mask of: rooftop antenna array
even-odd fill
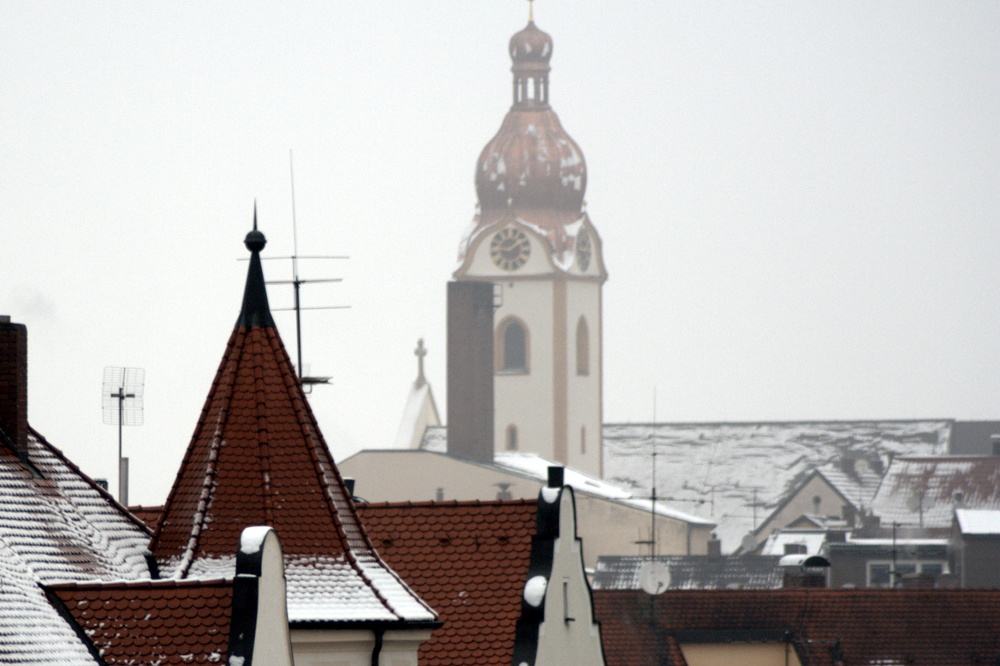
[[[118,502],[124,506],[128,506],[128,459],[122,456],[123,426],[141,426],[143,422],[144,369],[140,368],[108,366],[104,368],[102,399],[104,425],[118,425]]]
[[[350,305],[302,307],[300,297],[300,289],[303,284],[342,282],[342,278],[303,279],[299,276],[298,265],[299,260],[326,260],[349,259],[349,256],[339,255],[299,255],[297,247],[297,222],[296,215],[293,154],[290,149],[289,154],[293,236],[293,252],[292,256],[268,257],[261,257],[262,260],[292,260],[292,280],[266,281],[266,284],[292,284],[294,291],[294,306],[289,308],[271,308],[271,312],[294,311],[296,320],[297,373],[304,390],[309,394],[313,385],[330,383],[331,376],[308,376],[303,365],[301,322],[301,311],[306,310],[321,310],[350,309]]]

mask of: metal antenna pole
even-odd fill
[[[656,388],[654,385],[653,402],[653,419],[652,438],[651,442],[652,448],[652,468],[651,491],[651,529],[650,546],[652,559],[656,557],[656,510],[655,503],[657,498],[656,487],[656,463],[657,453],[656,430],[656,423],[657,399]]]
[[[296,315],[296,327],[298,371],[300,382],[304,374],[302,362],[301,314],[299,291],[301,283],[297,271],[297,262],[298,258],[297,247],[297,226],[295,202],[293,151],[289,149],[291,196],[293,227],[293,253],[292,257],[294,298],[294,307]]]
[[[117,394],[119,414],[118,422],[119,438],[118,475],[119,489],[118,498],[123,504],[128,501],[124,498],[125,484],[122,473],[122,455],[123,451],[122,447],[123,435],[124,389],[123,387],[119,387]]]

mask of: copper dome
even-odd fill
[[[553,42],[550,36],[536,27],[532,20],[524,29],[513,35],[509,43],[509,52],[512,59],[515,63],[522,63],[535,62],[548,63],[551,57]]]
[[[477,163],[475,179],[480,208],[479,227],[492,224],[509,210],[525,221],[549,228],[574,222],[581,216],[586,186],[586,165],[582,151],[562,127],[557,116],[548,103],[548,62],[552,52],[552,39],[530,21],[527,27],[511,37],[509,50],[513,61],[513,104],[496,135],[484,148]]]

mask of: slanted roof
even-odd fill
[[[765,589],[781,587],[783,583],[783,571],[779,566],[780,557],[774,556],[742,555],[738,556],[656,556],[656,561],[668,565],[670,577],[667,589]],[[643,564],[650,561],[649,556],[599,556],[593,577],[592,589],[641,589],[640,577]]]
[[[223,580],[189,581],[160,580],[156,581],[52,585],[46,589],[56,598],[108,665],[156,664],[160,666],[183,666],[189,664],[221,664],[227,655],[232,601],[232,582]]]
[[[95,659],[75,631],[48,601],[40,585],[57,581],[132,580],[150,577],[144,554],[150,533],[146,529],[34,430],[29,430],[27,440],[28,468],[8,447],[0,445],[0,661],[6,664],[58,664],[62,665],[95,664]]]
[[[872,509],[884,526],[893,522],[906,525],[921,525],[926,528],[951,528],[955,508],[986,509],[1000,509],[1000,456],[938,456],[928,457],[908,456],[894,459],[887,472],[872,502]]]
[[[653,598],[640,591],[594,591],[595,612],[601,623],[608,666],[640,666],[660,664],[656,656],[670,649],[667,636],[675,636],[683,646],[685,636],[714,636],[716,640],[729,636],[770,636],[777,640],[785,632],[804,663],[819,666],[842,664],[993,664],[1000,653],[1000,590],[962,589],[845,589],[801,588],[776,590],[668,591]],[[671,666],[684,666],[685,662],[676,657]],[[655,622],[651,622],[651,602],[655,604]]]
[[[234,575],[234,549],[245,526],[268,525],[281,535],[285,562],[290,622],[435,622],[435,616],[379,558],[361,527],[346,488],[316,422],[269,311],[259,253],[265,242],[255,224],[246,241],[251,256],[242,308],[150,546],[164,575],[180,579]]]
[[[561,463],[549,460],[537,454],[528,452],[496,452],[492,463],[473,461],[448,454],[446,448],[447,426],[434,426],[426,428],[419,450],[446,455],[469,464],[481,466],[534,481],[544,486],[547,481],[548,468],[552,466],[562,466]],[[648,512],[651,502],[646,493],[633,493],[586,473],[567,467],[565,471],[565,484],[573,487],[577,494],[613,501]],[[708,526],[715,525],[712,521],[688,512],[679,510],[659,500],[655,507],[657,514],[695,525]]]
[[[845,471],[843,464],[832,464],[821,467],[817,470],[844,499],[852,503],[854,507],[860,510],[869,507],[882,479],[882,475],[874,471],[859,472],[855,471]]]
[[[956,509],[955,514],[955,519],[958,525],[960,532],[964,535],[995,536],[1000,536],[1000,510],[990,510]]]
[[[419,663],[428,666],[490,666],[509,666],[513,650],[515,626],[521,607],[521,598],[530,555],[532,536],[535,532],[537,504],[535,500],[504,501],[392,503],[360,505],[358,509],[370,538],[382,556],[439,614],[444,623],[420,649]]]
[[[851,455],[885,458],[904,455],[934,455],[946,453],[951,420],[906,420],[804,422],[608,424],[603,427],[604,451],[604,479],[636,494],[648,495],[650,486],[650,455],[655,441],[657,450],[657,494],[681,500],[685,509],[717,523],[716,531],[727,553],[737,548],[744,536],[754,528],[755,502],[757,517],[765,517],[813,470]]]

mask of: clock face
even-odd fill
[[[530,254],[530,241],[522,231],[511,228],[507,228],[498,232],[493,238],[490,245],[490,255],[496,266],[506,271],[514,271],[521,267],[527,260]]]
[[[581,272],[586,272],[589,266],[592,253],[592,247],[589,235],[586,229],[581,229],[576,237],[575,246],[576,259]]]

